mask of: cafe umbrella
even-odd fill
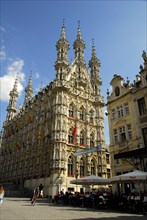
[[[114,176],[111,178],[109,180],[110,183],[118,183],[121,182],[119,183],[123,182],[121,183],[125,182],[123,183],[138,182],[143,182],[147,183],[147,172],[142,171],[138,170],[135,170],[121,175],[115,176]]]
[[[70,181],[71,184],[84,185],[107,185],[109,183],[108,179],[94,175],[89,175],[91,176],[86,176],[82,178],[75,179]]]

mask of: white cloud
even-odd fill
[[[36,71],[33,75],[35,79],[38,79],[40,76],[41,75],[37,72]]]
[[[6,60],[6,57],[5,46],[1,46],[0,53],[0,61],[2,61]]]
[[[4,50],[1,50],[0,53],[0,60],[2,61],[6,60],[6,54]]]
[[[6,30],[4,27],[0,26],[0,30],[1,32],[5,32]]]
[[[14,84],[16,77],[18,80],[18,87],[17,87],[19,94],[20,95],[23,89],[23,85],[21,84],[24,80],[25,79],[25,75],[22,71],[24,65],[24,61],[22,59],[18,59],[14,61],[7,67],[7,72],[4,76],[0,77],[0,87],[1,85],[0,100],[3,101],[9,101],[9,94],[12,89],[13,89]]]

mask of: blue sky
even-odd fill
[[[87,65],[91,57],[92,37],[94,39],[97,55],[101,62],[101,78],[103,82],[102,89],[102,94],[107,102],[106,95],[107,88],[110,89],[110,82],[114,74],[120,74],[125,80],[128,76],[131,81],[135,80],[135,76],[139,71],[139,67],[143,62],[141,55],[143,50],[147,50],[147,2],[142,0],[134,1],[91,1],[54,1],[35,0],[29,1],[1,0],[1,21],[0,25],[1,35],[1,42],[0,55],[1,59],[0,78],[0,98],[1,102],[0,109],[0,130],[6,117],[6,108],[8,104],[9,92],[12,88],[17,74],[19,82],[19,87],[20,95],[17,103],[19,107],[24,102],[24,89],[27,83],[32,70],[34,95],[40,87],[45,85],[55,78],[54,64],[57,56],[55,45],[60,36],[63,19],[65,20],[66,33],[67,39],[70,44],[70,50],[68,55],[69,61],[74,58],[73,44],[76,38],[77,33],[78,21],[80,22],[82,37],[86,44],[85,54],[85,58]],[[109,143],[109,135],[107,118],[105,118],[105,135],[106,143]]]

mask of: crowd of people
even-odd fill
[[[54,202],[57,203],[68,205],[78,206],[91,207],[103,209],[111,209],[125,211],[131,212],[142,213],[147,212],[147,195],[146,190],[144,193],[140,192],[141,193],[135,192],[133,194],[133,192],[128,195],[123,193],[121,194],[113,194],[111,190],[109,191],[102,192],[98,191],[100,190],[83,193],[82,194],[78,192],[72,193],[74,192],[65,192],[64,194],[63,189],[62,191],[57,193],[54,197]]]

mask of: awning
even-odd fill
[[[147,148],[139,148],[141,149],[131,150],[133,151],[128,151],[116,154],[114,154],[114,159],[129,158],[143,158],[147,157]]]

